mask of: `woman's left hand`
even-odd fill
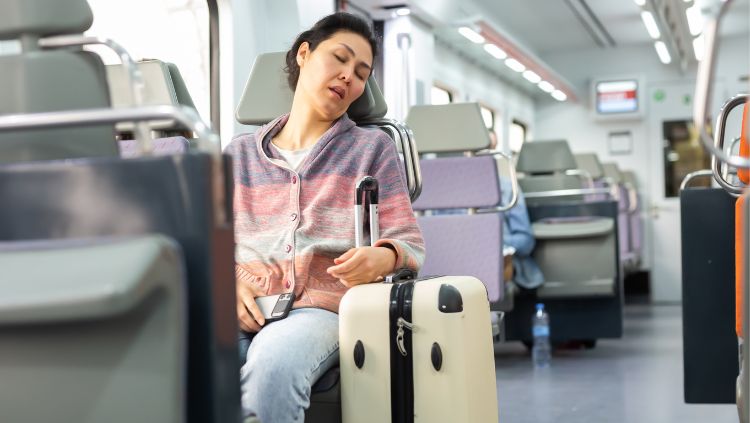
[[[396,253],[391,249],[384,247],[360,247],[350,249],[342,255],[334,260],[335,265],[327,269],[328,274],[339,279],[345,285],[349,287],[376,281],[393,271],[396,263]]]

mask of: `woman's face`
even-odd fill
[[[301,90],[305,94],[302,98],[323,118],[327,120],[334,120],[343,115],[351,104],[363,93],[365,84],[370,74],[373,60],[370,44],[364,37],[351,32],[339,31],[326,40],[321,42],[314,51],[309,51],[309,43],[303,43],[300,47],[297,54],[297,61],[300,67],[300,74],[297,87],[297,91]]]

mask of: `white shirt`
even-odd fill
[[[272,143],[271,144],[273,147],[279,154],[289,165],[296,173],[298,171],[300,166],[311,150],[313,146],[304,149],[296,150],[289,150],[283,149]]]

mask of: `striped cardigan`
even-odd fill
[[[297,173],[269,147],[270,141],[287,122],[287,114],[262,127],[255,134],[241,134],[225,150],[234,157],[234,208],[236,276],[238,283],[246,282],[256,284],[265,295],[294,291],[296,299],[293,307],[317,307],[337,312],[340,300],[348,288],[327,273],[326,269],[334,264],[333,260],[354,246],[354,191],[356,181],[367,174],[376,177],[379,183],[379,208],[381,239],[374,246],[390,245],[397,253],[396,267],[408,267],[418,270],[424,259],[424,243],[411,207],[395,143],[382,131],[357,127],[346,115],[337,120],[313,147]]]

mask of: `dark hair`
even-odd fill
[[[294,92],[299,78],[300,69],[296,59],[297,53],[302,43],[308,42],[310,51],[314,51],[320,43],[330,38],[336,33],[342,31],[349,32],[360,35],[368,41],[372,49],[373,61],[377,54],[377,42],[369,25],[366,21],[359,17],[349,13],[341,12],[337,12],[321,19],[310,29],[299,34],[292,46],[286,55],[286,66],[283,70],[288,74],[287,80],[290,87]]]

